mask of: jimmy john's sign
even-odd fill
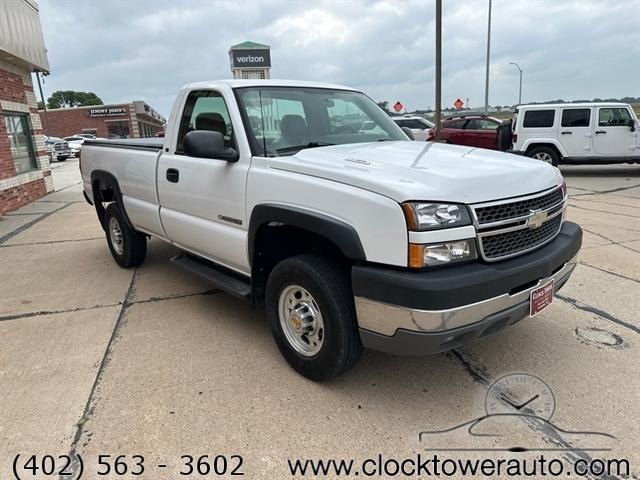
[[[262,68],[271,66],[270,51],[269,49],[239,49],[239,50],[230,50],[231,64],[231,68]]]
[[[88,110],[89,117],[103,117],[118,116],[122,116],[127,114],[127,109],[122,107],[106,107],[102,108],[93,108]]]

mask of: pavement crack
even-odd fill
[[[51,215],[69,206],[71,203],[66,203],[58,208],[50,212],[43,214],[39,217],[25,224],[13,231],[1,237],[0,238],[0,245],[1,245],[10,239],[34,225],[47,218]]]
[[[545,442],[553,447],[550,451],[558,451],[565,460],[571,464],[575,464],[577,460],[582,460],[589,464],[594,460],[585,450],[576,449],[570,442],[563,438],[560,432],[537,418],[524,416],[520,417],[524,424],[534,432],[540,435]],[[485,367],[475,360],[457,350],[452,350],[446,353],[447,357],[460,363],[464,369],[471,377],[475,382],[487,387],[494,383],[494,379]],[[600,475],[596,477],[590,476],[584,478],[615,480],[621,477],[605,475]],[[506,394],[509,392],[500,392]]]
[[[150,303],[160,301],[178,299],[192,297],[197,296],[201,296],[217,294],[222,291],[218,289],[210,289],[202,292],[189,293],[181,294],[169,295],[158,297],[152,297],[148,299],[133,301],[130,302],[129,305],[133,305],[146,303]]]
[[[640,283],[640,280],[635,279],[615,272],[598,267],[595,266],[587,263],[582,262],[584,261],[579,261],[578,263],[583,266],[584,266],[598,270],[605,273],[627,280],[637,283]]]
[[[580,310],[595,314],[606,320],[610,321],[633,331],[640,334],[640,328],[634,325],[617,318],[607,312],[579,301],[570,297],[564,296],[556,293],[556,297],[570,304],[574,307]]]
[[[76,431],[70,446],[69,457],[72,461],[70,467],[73,478],[78,472],[80,466],[77,455],[77,448],[84,432],[86,423],[91,417],[95,409],[95,396],[98,388],[102,380],[105,369],[109,363],[111,358],[111,351],[119,335],[120,330],[124,324],[125,313],[130,304],[130,300],[135,290],[135,282],[138,272],[138,266],[134,271],[128,288],[121,305],[115,324],[101,360],[81,417],[76,424]],[[63,480],[68,477],[61,475],[59,480]]]
[[[103,308],[113,307],[123,304],[120,302],[113,304],[104,304],[96,305],[88,307],[80,307],[72,309],[54,310],[43,310],[34,312],[30,312],[19,314],[0,316],[0,321],[7,321],[33,317],[45,315],[49,315],[67,313],[71,313],[90,310],[98,309]]]
[[[630,218],[636,218],[640,219],[640,216],[625,214],[596,209],[589,208],[578,206],[573,204],[569,204],[568,206],[574,208],[582,210],[604,213],[611,215],[620,216]]]
[[[589,233],[597,236],[606,240],[610,243],[606,245],[598,245],[598,247],[600,246],[617,245],[623,248],[630,250],[634,252],[638,251],[634,249],[627,246],[623,244],[625,242],[617,242],[614,240],[606,236],[596,232],[588,229],[584,227],[582,227],[583,230]]]
[[[0,245],[0,248],[4,248],[24,246],[42,245],[62,243],[77,242],[89,241],[96,240],[100,240],[105,237],[92,237],[90,238],[79,239],[57,240],[52,241],[32,242],[21,243],[6,245]]]

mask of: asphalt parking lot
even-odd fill
[[[568,217],[584,229],[584,242],[575,274],[547,311],[462,350],[423,358],[408,358],[365,352],[357,367],[332,383],[318,384],[306,380],[288,367],[275,347],[262,311],[251,310],[248,304],[215,290],[167,262],[176,249],[151,239],[146,262],[135,270],[123,270],[113,262],[94,212],[82,197],[77,160],[56,164],[53,173],[58,191],[0,220],[0,478],[11,478],[11,464],[16,454],[79,454],[87,460],[102,454],[144,455],[152,478],[176,478],[181,455],[242,454],[245,478],[287,478],[287,458],[366,458],[380,453],[399,458],[425,451],[417,433],[460,424],[483,414],[485,393],[495,379],[512,372],[527,372],[540,378],[552,389],[556,404],[553,420],[565,433],[523,424],[513,437],[554,449],[556,458],[627,458],[636,476],[640,470],[640,166],[563,167],[571,196]],[[566,431],[608,432],[607,451],[569,452],[572,442]],[[447,452],[452,459],[461,452]]]

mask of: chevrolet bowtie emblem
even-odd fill
[[[541,227],[546,220],[548,216],[547,212],[543,211],[539,211],[531,210],[530,215],[527,221],[529,228],[535,229]]]

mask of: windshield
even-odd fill
[[[400,128],[370,99],[362,93],[350,91],[300,87],[252,87],[237,89],[237,96],[244,119],[247,133],[255,155],[274,156],[291,155],[302,149],[332,145],[398,140],[406,142],[407,138]]]

